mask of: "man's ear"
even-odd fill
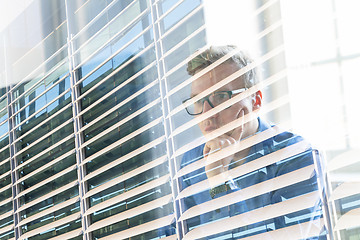
[[[253,97],[253,110],[256,110],[260,108],[262,104],[262,93],[260,90],[256,92]]]

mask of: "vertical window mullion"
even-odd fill
[[[85,233],[90,224],[90,217],[84,214],[89,207],[89,202],[83,197],[88,190],[87,186],[84,180],[83,180],[86,174],[86,170],[85,165],[81,165],[81,163],[85,157],[85,153],[80,147],[83,141],[82,133],[79,131],[81,127],[81,123],[79,115],[81,108],[80,101],[77,101],[80,95],[79,85],[76,85],[78,78],[77,72],[75,71],[74,44],[73,26],[75,20],[72,9],[70,9],[70,5],[68,0],[65,0],[65,5],[67,25],[68,41],[68,53],[69,63],[71,98],[73,105],[72,109],[73,113],[73,118],[75,141],[76,160],[77,170],[77,174],[79,186],[80,207],[81,217],[81,221],[82,231]],[[83,234],[83,240],[89,240],[90,238],[89,234]]]
[[[172,127],[170,121],[166,117],[169,112],[169,103],[168,98],[165,98],[168,92],[166,82],[164,76],[165,71],[165,67],[162,60],[163,56],[162,37],[160,26],[158,10],[158,3],[154,3],[157,2],[153,0],[149,0],[150,4],[152,19],[154,40],[155,44],[155,48],[157,67],[158,72],[161,103],[162,107],[163,121],[164,131],[166,139],[166,150],[167,160],[169,163],[170,180],[171,184],[171,189],[173,200],[174,216],[176,220],[176,228],[179,228],[178,220],[177,212],[181,212],[181,209],[177,210],[178,207],[175,201],[177,195],[174,190],[179,189],[179,186],[173,186],[178,183],[173,183],[172,177],[176,174],[172,172],[177,168],[173,164],[171,156],[174,151],[174,144],[170,136],[172,131]],[[182,230],[178,229],[176,233],[179,240],[183,234]]]

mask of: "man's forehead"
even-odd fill
[[[221,65],[220,65],[201,76],[195,80],[193,82],[191,88],[192,92],[192,96],[199,94],[202,91],[212,86],[221,81],[238,70],[240,69],[240,67],[234,63],[225,63]],[[228,90],[233,88],[236,84],[236,88],[244,87],[239,85],[245,85],[244,81],[242,79],[232,81],[232,82],[224,86],[220,89],[218,90],[224,89]]]
[[[235,63],[231,62],[225,62],[215,67],[211,65],[209,66],[211,70],[210,70],[207,72],[218,77],[226,77],[231,74],[235,72],[241,68]],[[199,70],[196,73],[200,72],[203,69]]]

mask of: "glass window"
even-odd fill
[[[20,202],[21,206],[39,198],[57,189],[62,187],[67,184],[76,180],[77,180],[77,177],[76,170],[72,170],[72,171],[61,176],[50,182],[46,183],[21,197],[20,198]],[[24,189],[25,189],[29,188],[26,185],[27,181],[23,181],[25,182],[20,183],[24,185]]]
[[[0,164],[0,173],[1,175],[7,172],[8,171],[10,171],[10,165],[9,154],[9,150],[8,148],[6,149],[0,153],[0,156],[4,157],[5,161],[2,161]]]
[[[6,108],[2,108],[2,106],[0,106],[0,109],[3,109],[1,110],[0,111],[0,123],[6,120],[8,117],[7,109]],[[7,105],[3,106],[6,107],[6,106]]]
[[[0,234],[0,238],[6,240],[14,238],[14,231],[12,230],[4,233],[2,233]]]
[[[96,51],[104,44],[107,42],[116,34],[123,28],[129,24],[133,20],[143,11],[147,8],[147,1],[143,0],[135,0],[128,8],[124,9],[124,11],[110,22],[105,28],[103,28],[90,38],[91,39],[85,43],[87,44],[82,45],[75,57],[77,65],[79,64],[94,53]],[[76,46],[80,47],[80,43],[77,43]],[[75,42],[79,41],[79,39],[75,39]]]
[[[121,155],[125,155],[130,152],[135,150],[135,149],[139,148],[163,135],[164,128],[160,123],[155,126],[145,130],[137,135],[128,140],[124,141],[126,142],[121,143],[119,147],[123,150]],[[107,140],[109,141],[101,142],[102,141],[97,142],[87,145],[85,149],[85,153],[86,157],[88,157],[92,155],[113,143],[112,140]]]
[[[9,143],[9,135],[6,135],[0,138],[0,149],[2,149],[8,145]],[[7,122],[6,125],[3,127],[7,127]]]
[[[69,90],[65,88],[66,82],[67,81],[69,81],[69,78],[66,78],[60,82],[56,85],[53,86],[44,94],[35,99],[35,93],[31,94],[30,95],[30,99],[28,99],[32,102],[24,108],[20,108],[23,109],[18,113],[16,113],[15,117],[16,121],[16,125],[18,125],[27,118],[34,115],[36,111],[37,112],[38,112],[47,104],[48,104],[57,98],[59,98],[58,102],[63,102],[64,98],[58,97],[67,91]],[[39,90],[42,92],[46,89],[42,89],[44,90]],[[20,101],[21,103],[21,99],[20,97]]]
[[[161,13],[160,15],[164,14],[165,13],[173,7],[175,7],[173,6],[179,2],[179,0],[161,0],[161,2],[160,0],[158,4],[159,12]]]
[[[176,29],[165,36],[163,40],[163,48],[164,53],[165,53],[172,48],[185,39],[191,34],[195,31],[204,26],[204,15],[203,11],[198,11],[192,16],[187,20],[176,28]]]
[[[135,156],[135,157],[131,158],[120,164],[88,180],[89,188],[92,189],[115,178],[132,171],[137,172],[136,169],[161,157],[166,153],[164,143],[160,144],[162,145],[157,146]],[[88,164],[88,169],[92,170],[92,168],[95,163],[91,164],[93,165]],[[98,167],[99,164],[95,165]]]
[[[197,0],[193,1],[187,0],[185,0],[178,6],[165,16],[161,22],[161,27],[162,33],[164,33],[186,16],[197,7],[201,4],[201,1]]]
[[[21,219],[24,219],[40,212],[61,203],[73,198],[74,197],[78,196],[78,186],[76,185],[62,192],[36,204],[32,206],[27,208],[20,212]]]
[[[12,190],[13,189],[9,188],[5,190],[0,192],[0,202],[1,202],[11,197],[12,195]]]
[[[75,213],[80,211],[79,202],[78,202],[74,204],[73,204],[49,214],[35,220],[21,227],[22,233],[23,234],[27,232],[35,229],[45,225],[56,221],[71,215]]]
[[[11,184],[11,179],[10,175],[8,175],[0,179],[0,189],[5,187]]]
[[[162,143],[142,152],[140,152],[133,157],[128,160],[130,161],[124,164],[128,167],[123,169],[123,165],[119,165],[119,168],[114,169],[113,174],[118,169],[124,173],[128,171],[133,170],[130,166],[131,166],[130,162],[135,162],[140,165],[141,163],[145,164],[146,161],[150,161],[164,155],[166,150],[165,143]],[[124,154],[122,154],[123,149],[118,147],[101,156],[96,158],[90,162],[86,164],[88,174],[94,171],[119,158],[122,156],[127,156]],[[90,188],[94,188],[101,183],[94,180],[90,180],[89,183]],[[116,177],[117,173],[112,176]]]
[[[164,216],[169,215],[172,213],[172,208],[171,204],[169,204],[165,206],[142,214],[138,216],[131,218],[130,219],[121,221],[117,223],[95,231],[94,230],[93,235],[96,239],[99,238],[104,237],[111,234],[125,230],[129,228],[134,227],[147,222],[160,218]]]
[[[9,217],[4,218],[0,220],[0,228],[2,228],[9,225],[13,224],[13,216],[9,216]]]
[[[358,73],[360,54],[355,28],[345,27],[354,25],[360,5],[356,0],[285,1],[137,0],[58,0],[54,1],[27,1],[26,6],[16,6],[17,14],[5,19],[12,22],[0,32],[0,239],[16,239],[15,231],[27,239],[39,240],[57,238],[81,239],[85,238],[140,239],[177,238],[182,239],[214,239],[271,238],[280,233],[295,239],[359,238],[359,222],[345,220],[355,216],[360,208],[359,191],[354,178],[359,172],[360,134],[357,92],[359,88]],[[19,224],[14,225],[15,215],[19,215]]]
[[[12,201],[10,201],[6,203],[1,205],[0,208],[0,213],[1,215],[10,211],[12,211],[13,206],[11,205],[13,205]]]
[[[72,231],[73,230],[81,228],[81,219],[80,219],[73,221],[60,226],[54,228],[49,231],[50,230],[41,233],[32,237],[30,237],[27,239],[32,240],[49,239],[52,237],[59,236],[62,234],[64,234]]]
[[[47,168],[43,171],[32,176],[23,181],[19,184],[20,191],[23,191],[45,180],[54,175],[59,173],[64,170],[74,165],[75,165],[76,161],[74,154],[73,154],[68,157],[57,162],[53,165]],[[20,177],[27,176],[26,172],[31,169],[24,167],[19,172]],[[34,165],[36,164],[32,164],[30,165]]]
[[[178,48],[165,58],[166,70],[167,71],[168,71],[174,67],[182,61],[184,61],[187,57],[198,49],[202,47],[206,44],[206,38],[205,31],[201,31],[200,33],[196,34],[197,35],[186,42],[182,44],[184,45],[178,47]]]
[[[19,164],[23,163],[49,148],[57,143],[66,137],[70,135],[73,131],[74,130],[72,122],[70,122],[70,123],[66,125],[52,134],[48,136],[47,136],[39,142],[34,145],[30,145],[28,149],[27,147],[25,152],[24,150],[23,153],[18,154],[16,158],[17,158],[18,164]],[[22,149],[17,149],[20,150]]]

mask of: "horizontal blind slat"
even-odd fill
[[[113,205],[116,203],[123,201],[131,197],[135,196],[148,190],[159,186],[169,181],[170,180],[170,176],[169,175],[165,175],[165,176],[160,177],[142,185],[130,190],[119,195],[107,200],[92,207],[87,210],[84,215],[89,215]]]
[[[59,95],[54,99],[47,103],[46,104],[46,105],[42,107],[38,110],[29,116],[25,119],[20,122],[20,123],[13,127],[15,129],[27,122],[30,119],[38,114],[44,110],[50,105],[55,102],[59,100],[59,98],[63,97],[64,96],[69,92],[70,92],[70,89],[68,89],[64,91],[64,92]],[[16,116],[17,115],[12,115],[11,118],[15,118]]]
[[[211,211],[252,198],[275,190],[280,189],[305,180],[310,178],[314,170],[314,166],[312,165],[283,175],[251,186],[241,190],[226,195],[212,200],[195,206],[191,208],[186,211],[180,216],[179,221],[182,221],[205,213]]]
[[[76,198],[73,198],[58,204],[51,207],[36,214],[29,217],[27,217],[19,222],[18,226],[22,226],[28,223],[44,216],[57,211],[63,208],[75,203],[81,199],[78,197],[74,197]]]
[[[5,178],[8,174],[10,178],[11,170],[8,171],[4,173],[5,174],[0,175],[0,179],[4,178],[4,176]],[[1,189],[0,191],[1,193]]]
[[[360,226],[360,208],[356,208],[356,209],[351,210],[340,217],[336,223],[334,229],[336,231],[352,228]]]
[[[14,199],[17,199],[33,191],[42,186],[43,186],[51,181],[52,181],[58,178],[67,173],[71,172],[71,171],[76,169],[77,168],[76,164],[65,169],[58,173],[47,178],[31,187],[26,189],[27,190],[22,191],[18,194],[16,196]]]
[[[6,213],[5,213],[1,215],[0,214],[0,219],[3,219],[8,217],[14,214],[12,213],[14,212],[10,211]]]
[[[15,155],[15,157],[19,155],[43,140],[48,137],[50,136],[57,131],[64,127],[68,124],[74,121],[72,120],[74,119],[69,119],[61,124],[51,131],[46,133],[46,134],[42,136],[35,141],[33,142],[29,145],[22,149],[17,151]]]
[[[115,93],[117,91],[124,87],[126,85],[130,83],[135,79],[148,70],[156,64],[154,61],[153,63],[151,63],[135,74],[125,81],[119,85],[117,86],[109,92],[107,93],[99,99],[97,100],[89,106],[80,112],[78,116],[80,116],[82,115],[93,108],[95,106],[96,106],[108,97]],[[113,71],[115,72],[114,74],[118,72],[117,70]],[[156,81],[158,80],[155,80],[152,82]]]
[[[313,207],[316,203],[320,197],[318,192],[313,192],[278,203],[272,205],[266,206],[262,208],[253,210],[239,215],[214,222],[196,228],[192,230],[185,235],[183,239],[188,240],[203,238],[209,236],[241,227],[245,226],[276,217],[284,215],[290,213]]]
[[[67,184],[62,187],[55,190],[51,192],[28,203],[24,205],[17,209],[16,213],[19,213],[24,210],[38,203],[47,199],[70,188],[77,185],[78,183],[77,179],[76,181],[71,182]]]
[[[129,179],[154,167],[159,165],[167,160],[167,156],[163,156],[144,165],[124,174],[105,183],[95,188],[88,191],[84,196],[86,198],[98,193],[117,184]],[[85,178],[84,181],[86,181],[90,178]],[[105,169],[108,170],[109,168]]]
[[[303,152],[307,148],[307,144],[303,141],[298,143],[291,145],[289,147],[281,149],[277,151],[263,156],[257,159],[241,165],[233,169],[229,170],[229,175],[235,178],[257,170],[287,158],[294,156],[299,153]],[[177,199],[190,196],[207,189],[214,185],[224,183],[227,179],[223,178],[220,174],[215,176],[210,179],[207,179],[192,185],[181,191],[177,197]],[[210,182],[212,183],[210,186]]]
[[[135,156],[148,150],[165,141],[165,136],[162,136],[143,146],[139,148],[138,148],[131,152],[127,154],[96,170],[85,176],[85,181],[96,176],[109,169],[118,165]],[[83,166],[85,163],[87,162],[83,162]]]
[[[129,97],[122,101],[118,104],[104,113],[100,116],[93,120],[89,123],[81,128],[80,131],[83,131],[93,125],[97,122],[101,120],[106,116],[115,111],[122,106],[139,96],[147,90],[154,86],[158,83],[158,80],[155,80],[149,84],[135,93],[133,94]]]
[[[212,160],[208,161],[208,164],[212,163],[225,157],[231,155],[255,145],[266,140],[275,136],[283,132],[279,126],[276,126],[259,133],[230,146],[224,149],[219,151],[212,154],[213,155]],[[269,160],[274,159],[272,160],[281,159],[286,158],[302,152],[309,148],[309,144],[305,141],[301,141],[286,147],[277,151],[264,156],[252,162],[256,163],[257,162],[261,163],[263,159],[271,158]],[[200,160],[188,165],[181,169],[176,173],[175,178],[178,178],[185,175],[190,173],[195,170],[205,167],[205,162],[202,160]],[[258,167],[261,168],[261,166]]]
[[[14,229],[14,224],[12,224],[5,227],[1,228],[0,229],[0,234],[2,234],[6,232],[10,231]]]
[[[83,232],[82,229],[78,229],[71,231],[60,235],[56,237],[51,238],[50,240],[65,240],[74,238],[78,236],[82,235]]]
[[[37,130],[38,127],[45,124],[46,123],[55,118],[63,112],[68,108],[72,106],[72,103],[68,103],[70,104],[66,105],[59,110],[54,114],[52,116],[48,117],[38,125],[30,130],[26,132],[26,133],[15,139],[15,141],[11,144],[15,144],[16,143],[28,135],[32,133]]]
[[[85,142],[79,147],[82,148],[90,144],[114,130],[121,126],[127,122],[128,122],[137,116],[159,103],[160,103],[160,99],[156,99],[156,100],[150,103],[133,113],[128,116],[107,129],[103,131],[97,135]],[[133,131],[130,135],[134,133],[136,131]]]
[[[11,188],[11,184],[5,186],[1,188],[0,187],[0,192],[2,192],[10,188]]]
[[[324,220],[325,219],[321,218],[320,219],[316,219],[311,221],[312,222],[306,222],[284,228],[259,234],[255,236],[245,237],[247,238],[242,238],[242,240],[252,240],[275,239],[307,239],[313,237],[318,237],[322,230],[323,230],[324,224]]]
[[[360,194],[360,182],[344,182],[333,190],[333,192],[332,192],[329,200],[332,201],[338,200],[342,198],[348,197],[353,195]]]
[[[117,141],[92,155],[86,158],[82,163],[82,165],[83,165],[101,155],[102,155],[118,146],[123,143],[127,141],[133,137],[149,129],[162,121],[162,117],[159,118],[153,121],[141,128],[133,132],[127,136]]]
[[[9,198],[4,200],[0,202],[0,206],[1,206],[7,203],[12,201],[13,200],[10,195]],[[0,218],[1,219],[2,219],[1,215]]]
[[[69,140],[75,136],[74,133],[71,134],[55,144],[39,153],[33,157],[21,164],[15,167],[16,172],[18,170],[26,165],[30,164],[30,163],[38,158],[43,154],[50,151],[51,150],[55,148]]]
[[[128,219],[154,209],[162,206],[170,202],[172,198],[171,194],[167,195],[147,203],[141,205],[137,207],[130,209],[118,214],[112,216],[90,225],[86,232],[91,232],[118,222]]]
[[[49,162],[41,167],[18,179],[15,183],[15,185],[18,184],[23,181],[29,178],[30,177],[34,176],[35,174],[39,173],[49,167],[53,165],[54,165],[72,154],[73,154],[77,151],[74,149]]]
[[[174,215],[170,215],[165,217],[151,221],[129,229],[123,231],[119,233],[116,233],[106,237],[102,238],[103,240],[124,239],[144,233],[166,226],[171,224],[171,223],[174,219]]]
[[[59,220],[43,226],[28,232],[20,236],[20,239],[24,240],[37,234],[39,234],[46,231],[51,229],[62,225],[69,222],[74,221],[82,216],[81,215],[80,213],[76,213],[66,217]]]

